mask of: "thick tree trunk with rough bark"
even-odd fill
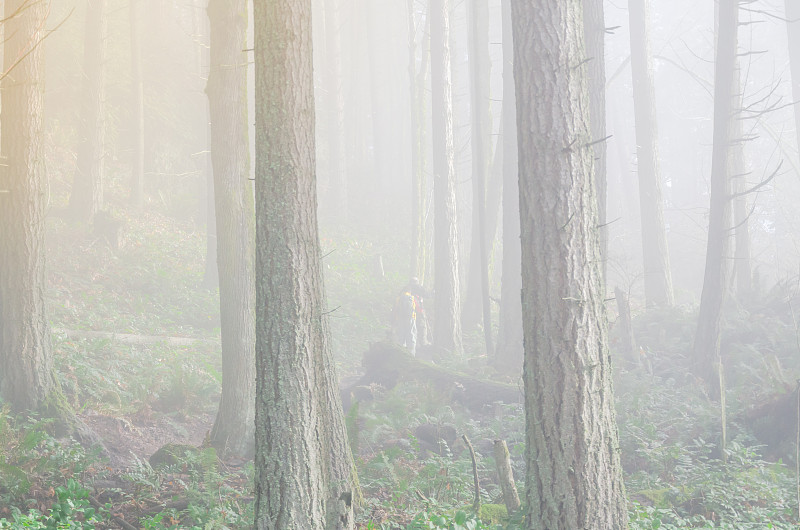
[[[222,395],[215,423],[211,433],[212,444],[234,454],[251,455],[254,447],[255,360],[255,282],[253,241],[255,236],[253,195],[249,175],[249,149],[247,115],[247,58],[246,54],[247,0],[210,0],[208,7],[210,26],[210,68],[207,87],[211,122],[211,150],[216,208],[217,253],[214,257],[218,264],[222,350]]]
[[[82,119],[80,144],[77,154],[77,165],[69,201],[69,209],[75,217],[90,220],[98,210],[103,209],[103,178],[105,143],[104,88],[104,60],[106,25],[105,16],[106,0],[87,0],[86,11],[84,43],[83,87],[81,106]]]
[[[452,107],[449,23],[450,0],[430,0],[430,7],[432,117],[434,200],[434,268],[435,282],[433,343],[437,349],[460,355],[462,350],[460,316],[460,296],[456,212],[453,125]]]
[[[654,85],[648,31],[649,25],[648,12],[649,0],[629,0],[630,37],[631,41],[631,62],[639,184],[645,296],[647,305],[672,305],[674,301],[670,264],[663,214],[662,186],[657,145],[657,125],[654,95]]]
[[[503,31],[503,89],[502,144],[499,149],[503,151],[503,246],[501,295],[497,352],[496,357],[497,365],[506,371],[520,373],[523,363],[523,345],[521,291],[521,261],[518,170],[516,108],[513,66],[513,49],[511,0],[502,0]]]
[[[255,527],[262,530],[354,528],[353,501],[356,497],[352,456],[349,450],[328,339],[318,236],[315,164],[311,21],[311,0],[292,2],[254,2],[256,115],[256,450]]]
[[[738,2],[734,0],[724,0],[719,7],[719,23],[715,69],[714,120],[708,238],[704,279],[693,351],[694,358],[701,376],[706,382],[710,395],[714,398],[720,398],[720,354],[721,312],[729,285],[731,269],[729,255],[732,237],[731,200],[731,154],[735,131],[733,121],[737,98],[735,92],[737,71],[736,66],[738,47]]]
[[[525,352],[526,463],[526,528],[557,530],[591,529],[604,530],[627,528],[627,514],[615,420],[611,367],[607,343],[607,327],[599,259],[596,199],[594,189],[587,75],[579,66],[584,59],[581,3],[545,0],[536,3],[514,0],[513,6],[514,56],[519,152],[522,265],[522,300]]]
[[[50,331],[45,312],[45,255],[44,238],[47,183],[44,165],[42,59],[46,3],[21,0],[6,0],[5,5],[4,71],[9,73],[2,80],[2,111],[0,118],[2,145],[0,149],[5,165],[0,170],[0,222],[0,395],[16,411],[30,411],[47,407],[56,389],[50,343]]]

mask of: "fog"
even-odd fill
[[[548,528],[546,506],[577,506],[575,518],[595,528],[712,528],[789,527],[798,523],[798,426],[800,235],[800,21],[791,0],[722,2],[628,0],[543,1],[541,6],[497,0],[305,0],[294,4],[239,0],[7,0],[2,24],[0,109],[0,529],[54,515],[66,497],[96,515],[75,511],[58,517],[99,528],[284,528],[266,520],[288,496],[305,507],[293,527],[334,528],[320,519],[346,503],[345,528]],[[297,475],[297,498],[276,486]],[[592,489],[575,476],[611,477]],[[568,528],[572,509],[563,507],[557,528]]]

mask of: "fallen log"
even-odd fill
[[[523,395],[520,388],[509,384],[483,379],[453,370],[413,357],[404,349],[390,343],[374,343],[363,356],[362,365],[365,373],[352,385],[342,390],[342,403],[347,410],[353,400],[367,400],[371,398],[371,388],[376,384],[389,391],[402,381],[411,381],[430,384],[451,399],[461,403],[471,410],[479,410],[496,402],[510,403],[521,403]]]
[[[59,328],[53,328],[53,333],[68,338],[108,340],[125,344],[136,345],[143,345],[159,343],[165,343],[171,346],[190,346],[197,343],[215,343],[219,341],[200,338],[144,335],[109,332],[86,330],[75,330]]]

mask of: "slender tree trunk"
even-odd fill
[[[752,292],[752,269],[748,201],[746,195],[738,195],[733,200],[733,224],[735,235],[734,274],[736,281],[737,296],[741,299],[748,297]],[[736,72],[734,78],[734,110],[735,116],[732,120],[731,155],[731,166],[730,171],[732,192],[741,194],[747,187],[743,131],[740,109],[743,104],[743,96],[740,71],[737,58]]]
[[[132,110],[133,114],[132,118],[133,140],[131,177],[130,184],[131,191],[130,200],[135,207],[142,207],[144,200],[144,150],[145,146],[144,127],[144,97],[141,52],[141,45],[139,39],[139,5],[142,0],[130,0],[129,7],[130,29],[131,69]]]
[[[654,87],[648,31],[649,24],[648,13],[649,0],[628,0],[629,10],[631,45],[631,66],[633,83],[635,120],[641,213],[645,296],[647,305],[673,305],[674,299],[668,250],[663,215],[662,187],[657,146],[657,125],[654,95]]]
[[[584,32],[588,73],[591,122],[592,144],[595,162],[595,185],[598,207],[598,225],[603,278],[605,282],[608,253],[607,198],[607,165],[606,118],[605,31],[605,20],[603,0],[582,0],[584,13]]]
[[[412,210],[411,257],[410,264],[411,276],[416,276],[424,283],[426,256],[425,232],[426,190],[425,168],[426,164],[426,130],[425,126],[426,106],[425,91],[429,61],[429,34],[426,23],[422,25],[421,30],[424,34],[420,48],[421,56],[421,64],[418,72],[416,67],[417,55],[416,36],[418,29],[415,23],[415,0],[407,0],[409,43],[409,69],[412,140]]]
[[[212,141],[211,104],[208,86],[208,80],[211,75],[211,40],[210,15],[203,23],[203,4],[208,15],[208,0],[197,0],[194,11],[196,15],[195,22],[195,34],[199,40],[196,49],[199,57],[198,64],[198,79],[207,79],[206,84],[205,112],[198,121],[198,126],[205,129],[205,137],[202,145],[208,155],[199,159],[197,163],[199,169],[201,189],[199,194],[201,201],[202,216],[205,220],[206,242],[206,257],[203,283],[204,287],[212,291],[219,288],[220,275],[218,263],[218,231],[215,198],[215,173],[213,169]],[[246,33],[243,49],[247,48]],[[246,108],[246,86],[245,89],[245,100],[243,104]],[[249,174],[249,152],[247,168]],[[249,141],[246,131],[245,139]]]
[[[249,180],[249,148],[247,114],[247,58],[246,54],[247,0],[210,0],[208,6],[210,26],[210,67],[207,89],[211,119],[211,147],[217,216],[216,221],[218,239],[214,259],[218,263],[220,300],[222,352],[222,395],[211,437],[212,444],[234,454],[252,455],[254,447],[255,360],[255,280],[253,243],[255,235],[254,205],[252,187]]]
[[[48,407],[57,389],[53,371],[53,359],[50,344],[50,331],[45,306],[45,246],[44,239],[47,180],[44,164],[43,123],[43,87],[41,81],[43,70],[43,39],[45,35],[46,3],[21,0],[5,0],[4,71],[9,73],[2,80],[2,113],[0,117],[2,143],[1,150],[5,165],[0,175],[0,229],[0,347],[0,396],[16,411],[31,411]]]
[[[342,71],[342,30],[339,12],[339,3],[335,0],[324,0],[325,31],[327,64],[326,72],[328,97],[328,111],[329,161],[330,189],[332,194],[334,218],[340,222],[346,222],[348,218],[348,189],[346,159],[346,148],[344,128],[344,97]]]
[[[711,398],[719,398],[721,394],[720,383],[720,340],[721,312],[729,285],[730,273],[729,254],[731,246],[731,160],[732,142],[735,129],[733,122],[736,102],[735,88],[738,84],[735,79],[738,44],[738,0],[725,0],[720,3],[719,24],[715,70],[714,121],[708,237],[704,280],[693,352],[700,374],[706,381]]]
[[[462,304],[462,329],[472,328],[478,324],[482,309],[482,253],[484,246],[481,240],[481,233],[485,231],[485,225],[481,226],[481,220],[485,215],[486,162],[487,158],[488,137],[490,132],[489,97],[488,21],[487,7],[485,0],[467,0],[466,5],[469,88],[469,142],[471,149],[471,168],[472,208],[469,255],[464,298]]]
[[[488,264],[488,248],[486,218],[486,186],[488,169],[489,141],[491,126],[489,108],[489,75],[490,67],[488,53],[488,7],[487,0],[469,0],[467,7],[468,17],[469,64],[471,101],[470,105],[471,125],[473,214],[469,272],[467,287],[467,292],[462,309],[462,328],[471,327],[477,323],[479,314],[483,316],[485,346],[487,354],[494,353],[492,333],[489,293]]]
[[[607,530],[627,528],[627,514],[616,429],[597,229],[597,214],[593,178],[592,136],[588,119],[589,101],[585,70],[574,66],[584,61],[581,2],[513,0],[514,60],[518,123],[522,260],[522,299],[525,351],[526,463],[526,528]]]
[[[254,2],[256,101],[256,424],[255,527],[260,530],[354,528],[352,506],[355,493],[352,456],[348,444],[330,349],[324,303],[317,220],[311,22],[311,0],[291,2]]]
[[[502,144],[498,150],[503,152],[503,244],[501,301],[500,305],[497,362],[498,366],[511,373],[519,373],[523,364],[523,342],[521,292],[522,287],[521,266],[519,195],[516,107],[513,64],[514,66],[514,47],[512,35],[512,17],[511,0],[502,0],[503,75]]]
[[[787,24],[788,47],[792,85],[792,94],[794,103],[800,101],[800,4],[795,0],[785,0],[785,16]],[[793,106],[794,110],[796,137],[797,148],[800,155],[800,104],[795,103]]]
[[[77,156],[77,166],[69,201],[69,209],[75,217],[90,221],[98,210],[103,209],[103,176],[105,144],[104,87],[104,60],[106,25],[105,14],[106,0],[87,0],[84,42],[84,55],[81,138]]]
[[[452,99],[451,84],[449,21],[450,0],[430,0],[431,63],[432,117],[434,192],[434,214],[435,218],[434,253],[435,292],[434,307],[434,345],[437,349],[460,355],[462,351],[460,317],[460,296],[456,213]]]

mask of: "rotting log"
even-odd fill
[[[521,504],[513,476],[509,452],[505,440],[494,440],[494,457],[504,502],[507,508],[508,515],[511,515],[520,509]]]
[[[171,346],[189,346],[199,343],[216,343],[217,341],[201,338],[184,337],[143,335],[100,331],[84,330],[77,330],[58,328],[53,328],[53,334],[62,336],[71,339],[82,339],[107,340],[132,345],[143,345],[161,343],[165,343]]]
[[[342,389],[342,400],[346,410],[353,399],[362,400],[371,398],[370,388],[377,384],[387,390],[394,388],[399,382],[410,381],[430,384],[454,401],[461,403],[471,410],[479,411],[488,405],[498,402],[509,403],[522,403],[522,390],[514,385],[483,379],[453,370],[413,357],[406,351],[398,346],[388,343],[383,342],[373,344],[364,354],[362,362],[365,374],[353,384]]]

